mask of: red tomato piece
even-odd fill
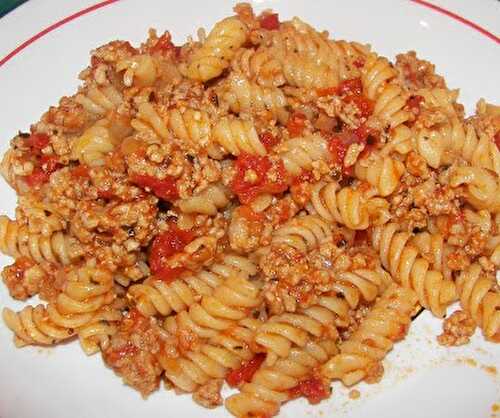
[[[494,136],[495,144],[496,144],[498,149],[500,150],[500,130],[497,134],[496,132],[495,138]]]
[[[337,94],[338,90],[338,88],[336,87],[329,87],[325,88],[319,89],[317,91],[318,96],[323,97],[321,96],[326,96],[333,95]]]
[[[356,232],[355,230],[354,241],[354,245],[356,246],[360,246],[368,243],[368,234],[366,230],[357,230]]]
[[[275,136],[271,133],[267,131],[259,135],[259,138],[261,142],[265,147],[268,152],[270,150],[276,145],[280,142],[278,137]]]
[[[274,13],[275,14],[268,14],[260,18],[260,24],[261,28],[268,30],[275,30],[279,29],[280,25],[279,17],[278,14]]]
[[[353,63],[354,66],[358,68],[362,68],[365,64],[365,59],[361,57],[358,57]]]
[[[155,277],[160,280],[164,282],[169,283],[173,281],[177,278],[184,272],[188,269],[181,267],[177,267],[173,268],[167,267],[163,267],[155,273]]]
[[[314,179],[313,173],[311,171],[307,170],[303,170],[301,174],[295,177],[292,182],[295,186],[296,185],[306,182],[312,182]]]
[[[40,165],[42,169],[45,173],[50,174],[54,172],[61,166],[58,162],[57,157],[53,156],[43,155],[40,159]]]
[[[363,88],[362,83],[360,78],[358,77],[359,78],[349,79],[342,82],[341,82],[337,88],[337,91],[338,95],[361,95],[362,93]]]
[[[149,258],[149,262],[152,273],[156,275],[161,279],[167,281],[171,281],[184,270],[182,267],[177,267],[173,268],[169,267],[167,263],[169,257],[183,250],[186,245],[192,241],[194,237],[192,231],[185,231],[178,229],[175,224],[170,224],[169,230],[157,235],[153,241]]]
[[[237,194],[240,200],[244,204],[248,204],[257,196],[264,193],[268,193],[275,194],[283,192],[287,189],[287,184],[285,178],[285,170],[282,161],[273,164],[269,158],[242,153],[236,161],[236,173],[231,186],[234,193]],[[273,169],[276,178],[272,181],[269,178],[269,173]],[[251,181],[247,179],[249,169],[254,177]]]
[[[407,100],[407,104],[408,106],[410,111],[416,116],[420,115],[420,109],[422,101],[424,101],[424,97],[417,95],[411,97]]]
[[[32,188],[35,188],[40,186],[45,183],[49,180],[50,175],[39,168],[37,168],[33,170],[32,174],[25,176],[24,179],[28,186]]]
[[[344,159],[348,148],[349,144],[345,141],[339,136],[335,136],[330,139],[329,144],[329,149],[334,161],[339,164],[343,166]]]
[[[89,177],[89,170],[88,166],[84,165],[80,165],[71,170],[71,175],[75,177]]]
[[[252,208],[250,206],[242,205],[237,209],[239,213],[239,214],[245,218],[250,221],[254,221],[259,222],[263,220],[263,215],[259,213],[254,212]]]
[[[175,178],[171,176],[166,176],[164,179],[160,180],[154,177],[145,175],[136,175],[131,177],[131,181],[141,187],[149,187],[153,193],[158,197],[164,200],[171,201],[176,199],[179,197],[177,189],[176,182]]]
[[[286,126],[288,130],[290,137],[296,137],[301,135],[305,127],[305,122],[306,118],[304,114],[300,112],[294,112],[290,117],[288,121]]]
[[[111,199],[115,196],[113,192],[110,190],[106,190],[98,189],[97,192],[99,198],[107,199]]]
[[[291,399],[297,398],[301,396],[307,398],[310,404],[316,404],[323,400],[329,398],[331,393],[329,389],[320,378],[311,378],[306,380],[299,382],[299,384],[288,391]]]
[[[242,382],[250,382],[254,374],[258,370],[265,359],[265,354],[259,353],[254,357],[250,360],[242,364],[240,368],[231,371],[227,373],[226,377],[226,381],[231,387],[235,387],[239,386]]]
[[[50,140],[49,136],[45,134],[41,133],[36,133],[32,134],[26,139],[27,145],[37,150],[41,150],[47,146],[49,144]]]
[[[171,36],[170,34],[167,30],[158,40],[156,44],[151,48],[150,52],[153,53],[157,52],[161,53],[165,53],[167,51],[175,48],[174,44],[171,41]]]
[[[373,113],[374,106],[373,102],[369,99],[361,95],[349,95],[344,98],[345,103],[353,103],[359,110],[361,116],[365,118],[369,116]]]

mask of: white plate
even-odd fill
[[[1,153],[8,147],[8,141],[19,129],[26,131],[51,104],[55,104],[62,95],[70,94],[76,89],[78,72],[87,65],[90,49],[114,39],[125,39],[137,43],[145,38],[149,27],[171,30],[175,42],[182,42],[200,26],[210,27],[215,21],[231,12],[231,2],[184,0],[175,3],[159,0],[141,1],[121,0],[76,18],[41,37],[0,67],[0,85],[1,99],[0,117]],[[435,417],[474,418],[494,416],[493,404],[500,401],[498,376],[488,372],[485,366],[500,365],[500,347],[485,342],[478,333],[468,347],[448,349],[438,346],[434,338],[440,331],[440,323],[426,313],[419,317],[406,340],[398,345],[385,362],[386,374],[381,385],[360,385],[360,400],[348,401],[347,390],[335,384],[332,398],[318,406],[311,407],[303,400],[291,402],[282,409],[281,417],[334,415],[338,418],[375,417]],[[386,0],[382,1],[275,0],[254,2],[257,10],[273,6],[283,20],[297,14],[319,28],[328,29],[334,37],[371,43],[375,51],[393,58],[396,53],[414,49],[423,57],[435,63],[439,73],[445,75],[449,86],[460,87],[462,101],[470,113],[480,96],[499,104],[498,73],[500,66],[499,44],[463,23],[416,3]],[[35,348],[14,349],[9,332],[2,323],[0,327],[0,418],[64,417],[85,418],[144,418],[178,416],[206,417],[208,413],[216,417],[229,416],[223,408],[208,412],[192,402],[189,396],[177,396],[162,389],[145,401],[104,366],[98,355],[87,359],[77,343],[64,345],[51,350]],[[21,43],[50,24],[93,4],[88,0],[57,2],[40,0],[28,2],[0,21],[0,59]],[[490,0],[473,2],[441,0],[442,5],[456,5],[482,19],[492,31],[498,25],[499,4]],[[13,215],[15,195],[2,181],[0,211]],[[5,288],[0,286],[0,306],[22,307],[9,298]],[[11,262],[5,257],[0,257],[1,266]]]

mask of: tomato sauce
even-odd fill
[[[325,399],[329,398],[331,393],[328,387],[324,383],[321,379],[317,378],[312,378],[302,381],[296,386],[288,390],[291,400],[302,396],[306,398],[310,404],[316,404],[320,402]]]
[[[248,361],[242,364],[243,365],[239,368],[231,371],[227,373],[226,378],[226,382],[232,387],[236,387],[245,382],[250,382],[252,378],[255,373],[261,366],[265,359],[265,354],[259,352],[255,357]]]
[[[305,127],[305,122],[306,118],[304,114],[300,112],[294,112],[290,117],[288,121],[286,126],[288,131],[291,138],[296,137],[302,135],[303,131]]]
[[[166,282],[170,282],[180,275],[186,269],[183,267],[172,267],[168,266],[168,258],[177,253],[182,251],[186,245],[192,241],[194,237],[193,232],[180,230],[175,224],[170,224],[169,230],[157,235],[154,239],[151,248],[149,259],[150,268],[155,277]]]
[[[248,204],[257,196],[264,193],[268,193],[275,194],[283,192],[287,189],[286,174],[282,161],[272,162],[268,157],[264,157],[243,153],[236,159],[236,173],[232,183],[231,188],[243,204]],[[251,181],[248,178],[248,173],[251,169],[252,177]],[[269,179],[271,173],[275,176],[274,180]]]
[[[279,29],[280,25],[279,17],[278,14],[274,13],[272,14],[267,14],[259,19],[260,24],[261,28],[268,30],[275,30]]]

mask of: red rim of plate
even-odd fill
[[[30,45],[47,34],[68,23],[82,16],[117,2],[121,0],[105,0],[88,7],[66,17],[58,21],[39,32],[18,46],[4,57],[0,61],[0,67],[2,66],[25,49]],[[500,38],[481,26],[453,12],[424,0],[408,0],[414,3],[430,9],[448,17],[480,33],[500,45]]]

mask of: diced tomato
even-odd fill
[[[346,152],[350,145],[354,143],[365,144],[365,148],[362,153],[362,156],[364,156],[373,150],[376,146],[376,140],[374,136],[374,132],[364,124],[354,130],[345,130],[331,137],[329,144],[329,149],[335,162],[339,164],[343,164]]]
[[[154,177],[145,175],[135,175],[131,177],[131,181],[141,187],[146,187],[150,188],[155,195],[163,200],[172,201],[179,197],[175,178],[171,176],[166,176],[164,179],[160,180]]]
[[[257,213],[249,206],[246,205],[242,205],[237,209],[239,214],[245,218],[250,221],[254,221],[259,222],[263,220],[263,215],[259,213]]]
[[[337,94],[338,90],[338,88],[336,87],[329,87],[325,88],[319,89],[317,91],[318,96],[323,97],[321,96],[326,96],[333,95]]]
[[[407,100],[407,104],[408,106],[410,111],[417,117],[420,113],[420,109],[422,101],[424,101],[424,97],[417,95],[413,96],[412,96]]]
[[[145,319],[146,317],[136,308],[131,308],[129,312],[127,318],[135,323],[139,322]]]
[[[182,267],[176,267],[172,268],[168,267],[163,267],[156,272],[155,275],[156,278],[164,282],[169,283],[178,278],[181,274],[187,270],[186,268]]]
[[[234,193],[237,194],[240,200],[244,204],[248,204],[258,195],[265,193],[277,194],[285,191],[288,186],[285,178],[286,174],[282,161],[274,163],[267,157],[264,157],[243,153],[236,159],[236,173],[231,186]],[[249,170],[254,177],[251,181],[247,179]],[[273,180],[269,179],[272,172]]]
[[[280,25],[279,17],[278,14],[274,13],[275,14],[265,14],[267,15],[261,17],[260,20],[260,24],[261,28],[268,30],[275,30],[279,29]]]
[[[330,139],[329,144],[329,150],[335,162],[343,166],[345,156],[348,148],[350,144],[345,141],[339,136],[335,136]]]
[[[278,204],[277,210],[278,214],[278,221],[280,224],[290,219],[291,214],[289,201],[287,202],[283,200],[281,200]]]
[[[362,143],[366,143],[368,137],[371,133],[371,129],[369,128],[364,124],[363,124],[353,131],[353,133],[358,139],[357,143],[358,142]]]
[[[362,68],[365,64],[365,59],[362,57],[358,57],[353,63],[354,66],[358,68]]]
[[[361,116],[366,117],[370,116],[373,112],[374,106],[373,101],[361,95],[356,95],[352,94],[345,97],[344,100],[347,103],[353,103],[359,110]]]
[[[80,165],[71,170],[71,175],[75,177],[89,177],[89,170],[88,166],[84,165]]]
[[[156,44],[151,48],[150,52],[153,53],[164,53],[175,48],[174,44],[171,41],[171,36],[170,34],[167,30],[158,40]]]
[[[293,178],[292,183],[292,184],[297,185],[306,182],[311,182],[314,180],[314,176],[311,170],[303,170],[301,174]]]
[[[286,126],[288,130],[290,137],[296,137],[301,135],[305,127],[305,122],[306,118],[304,114],[300,112],[294,112],[290,117],[288,121]]]
[[[47,146],[49,144],[50,140],[49,136],[45,134],[41,133],[34,133],[29,136],[26,140],[27,145],[35,149],[36,150],[41,150]]]
[[[357,230],[355,231],[354,240],[354,245],[356,246],[360,246],[366,244],[368,241],[368,234],[366,230]]]
[[[61,166],[58,162],[58,158],[54,156],[44,155],[40,158],[40,165],[42,169],[45,173],[50,174],[54,172]]]
[[[291,399],[294,399],[302,396],[308,399],[310,404],[316,404],[329,397],[331,393],[329,389],[321,379],[317,378],[311,378],[306,380],[299,382],[299,384],[288,391]]]
[[[500,131],[497,133],[496,134],[494,138],[495,142],[495,143],[498,149],[500,150]]]
[[[226,377],[226,381],[231,387],[235,387],[239,386],[242,382],[250,382],[252,378],[255,373],[261,366],[265,359],[265,354],[259,353],[254,357],[250,360],[242,364],[240,368],[231,371],[227,373]]]
[[[274,136],[271,132],[266,131],[259,135],[259,138],[261,142],[265,147],[268,152],[270,150],[276,145],[280,142],[278,137]]]
[[[361,95],[363,89],[361,80],[358,76],[358,78],[350,79],[341,82],[337,88],[337,94],[340,95]]]
[[[192,241],[194,237],[192,232],[180,230],[175,224],[170,224],[169,230],[157,235],[153,241],[149,258],[149,262],[152,273],[159,278],[168,282],[172,280],[185,270],[181,267],[170,268],[167,263],[169,257],[183,250],[186,245]]]
[[[24,177],[24,181],[26,182],[29,187],[34,188],[38,187],[45,183],[49,180],[50,175],[39,168],[37,168],[33,170],[32,174],[28,175]]]
[[[108,189],[109,190],[98,189],[97,192],[99,198],[108,199],[112,199],[115,195],[112,191]]]

